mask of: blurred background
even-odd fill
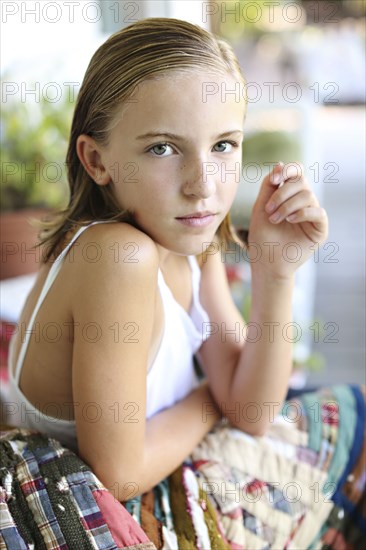
[[[294,315],[296,326],[293,387],[343,382],[365,383],[365,8],[366,0],[250,0],[209,2],[199,0],[91,1],[65,1],[49,2],[15,1],[1,3],[1,240],[1,362],[6,363],[8,339],[40,263],[39,253],[31,251],[36,235],[28,220],[66,204],[68,195],[64,161],[73,108],[84,73],[93,53],[110,34],[144,17],[173,17],[187,20],[211,31],[229,42],[236,53],[247,82],[248,107],[239,192],[232,211],[233,222],[239,228],[247,228],[253,203],[261,181],[277,161],[302,163],[307,177],[330,217],[329,239],[298,272],[294,300]],[[250,270],[243,253],[227,255],[227,269],[234,298],[245,316],[250,308]]]

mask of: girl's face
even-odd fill
[[[116,197],[122,208],[132,212],[140,228],[165,250],[184,255],[201,253],[213,239],[220,224],[230,209],[235,196],[240,177],[245,104],[242,94],[242,85],[229,75],[221,76],[203,73],[193,73],[188,75],[169,76],[153,81],[146,81],[138,88],[133,100],[123,105],[111,131],[108,145],[102,148],[102,161],[108,172],[115,188]]]

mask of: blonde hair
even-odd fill
[[[45,262],[60,252],[66,233],[76,226],[84,225],[96,220],[108,220],[125,221],[134,225],[134,221],[130,213],[122,211],[114,195],[113,185],[98,186],[90,177],[79,160],[76,150],[76,140],[82,134],[87,134],[103,145],[107,144],[110,129],[118,109],[131,99],[139,84],[145,81],[162,77],[170,74],[198,70],[232,75],[245,85],[245,80],[236,57],[230,45],[198,26],[182,20],[167,18],[148,18],[138,21],[111,36],[94,54],[89,64],[76,102],[66,160],[70,193],[68,206],[54,214],[51,219],[42,221],[39,246],[48,245],[43,257]],[[219,238],[227,242],[232,241],[241,244],[227,215],[218,229]]]

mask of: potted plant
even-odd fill
[[[37,229],[30,223],[32,219],[40,218],[52,210],[64,206],[67,198],[67,182],[65,162],[68,136],[72,113],[72,104],[67,101],[52,103],[43,98],[40,102],[29,103],[10,101],[4,106],[1,127],[1,157],[2,161],[1,182],[1,279],[8,278],[37,271],[39,264],[39,251],[31,250],[37,239]]]

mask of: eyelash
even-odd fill
[[[231,144],[234,148],[238,148],[239,147],[239,143],[235,141],[229,140],[223,140],[225,141],[221,141],[217,143],[227,143]]]
[[[215,144],[216,145],[224,143],[227,143],[231,145],[235,148],[237,148],[239,147],[239,143],[234,141],[228,140],[222,140],[224,141],[220,141]],[[158,143],[150,147],[147,151],[148,152],[152,152],[152,149],[159,146],[165,146],[174,147],[168,142],[160,142],[162,143]],[[163,155],[152,154],[157,157],[163,157],[164,159]]]

